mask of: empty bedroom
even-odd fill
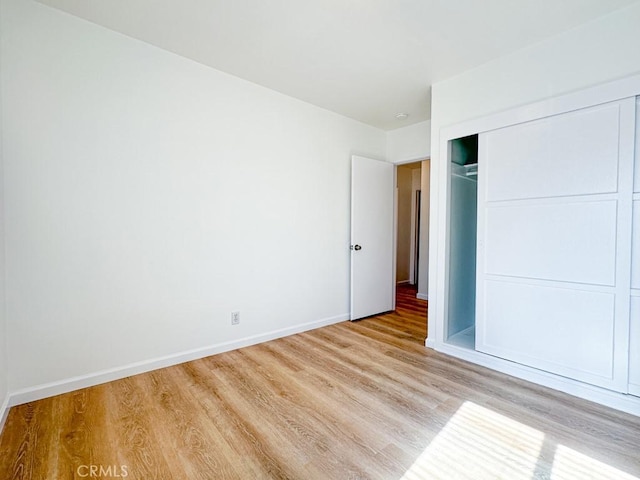
[[[183,479],[640,479],[640,55],[640,0],[412,0],[406,1],[0,0],[0,480]]]

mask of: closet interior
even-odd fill
[[[476,275],[477,209],[478,179],[478,134],[451,140],[449,144],[450,158],[450,211],[449,224],[450,228],[448,321],[446,335],[446,341],[451,344],[468,348],[474,348],[475,342]]]

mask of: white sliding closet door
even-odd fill
[[[478,226],[476,341],[477,350],[551,372],[620,391],[627,390],[628,349],[613,345],[628,345],[632,198],[635,100],[628,99],[553,116],[481,134],[479,140]]]
[[[629,383],[629,393],[640,396],[640,121],[640,100],[636,101],[636,144],[633,197],[633,224],[631,278],[631,296],[630,336]]]

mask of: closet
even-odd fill
[[[593,102],[559,111],[507,124],[494,123],[498,128],[485,128],[471,135],[445,136],[449,182],[446,289],[442,342],[446,345],[484,354],[552,374],[626,394],[640,395],[640,159],[640,102],[633,96],[613,101]]]

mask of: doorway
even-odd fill
[[[406,300],[411,299],[411,308],[423,312],[423,319],[428,321],[426,317],[428,294],[429,249],[430,170],[430,159],[426,159],[396,165],[396,221],[395,225],[396,247],[395,258],[396,296],[399,300],[398,307],[402,309],[402,305],[406,306]]]
[[[422,190],[421,186],[422,178],[422,161],[398,165],[396,171],[396,219],[396,285],[409,285],[417,287],[420,270],[419,253],[420,249],[421,199]]]

